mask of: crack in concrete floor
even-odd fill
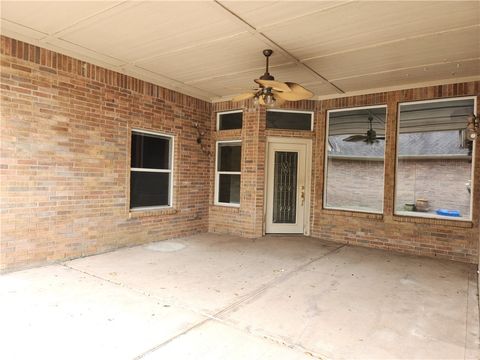
[[[282,274],[256,289],[244,295],[238,300],[226,306],[212,315],[191,307],[178,306],[197,313],[205,317],[202,321],[198,322],[177,334],[136,356],[133,360],[139,360],[152,353],[169,343],[195,329],[200,327],[210,321],[218,321],[228,326],[233,325],[223,321],[222,317],[243,304],[258,297],[267,290],[283,282],[312,264],[338,252],[347,245],[343,244],[326,253],[311,260],[293,269]],[[234,327],[237,329],[259,338],[268,340],[275,343],[289,348],[298,350],[314,358],[321,359],[327,359],[324,355],[319,354],[310,349],[307,349],[298,344],[290,344],[281,339],[277,339],[265,334],[258,333],[238,327]],[[153,298],[157,298],[153,295],[147,294],[142,290],[127,286],[121,283],[88,272],[77,268],[66,263],[62,263],[63,266],[103,281],[134,291],[139,294]]]

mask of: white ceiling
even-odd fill
[[[297,82],[312,90],[319,99],[384,90],[480,79],[480,1],[474,1],[197,1],[1,1],[2,34],[56,51],[207,100],[217,101],[251,89],[255,86],[252,80],[264,72],[263,48],[273,48],[271,73],[277,80]]]

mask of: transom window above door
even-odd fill
[[[266,113],[266,128],[269,129],[297,130],[313,131],[314,127],[314,113],[310,111],[296,111],[292,110],[272,109],[268,109]]]

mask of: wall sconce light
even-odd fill
[[[472,142],[477,139],[480,138],[480,119],[473,113],[468,116],[467,120],[467,124],[466,131],[467,139]]]

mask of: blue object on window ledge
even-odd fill
[[[456,217],[460,217],[460,212],[457,210],[438,209],[437,209],[436,212],[438,215],[447,216]]]

